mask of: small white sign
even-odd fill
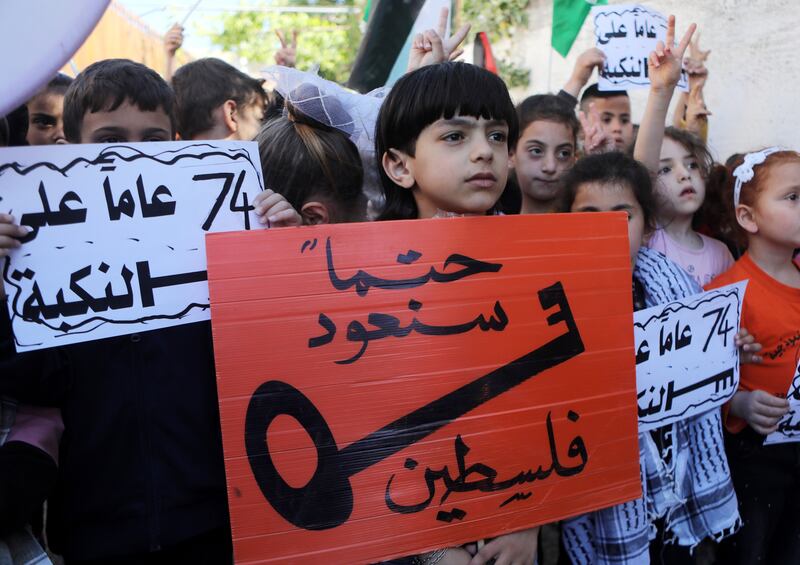
[[[666,41],[667,18],[658,12],[640,5],[593,6],[591,13],[594,24],[595,41],[596,47],[603,51],[606,57],[605,63],[599,74],[598,87],[600,91],[623,90],[649,87],[650,83],[648,65],[648,57],[655,48],[658,41]],[[683,70],[678,86],[680,90],[688,91],[688,74]]]
[[[46,146],[0,149],[0,212],[13,214],[18,223],[33,229],[6,261],[2,273],[18,351],[45,348],[210,319],[205,250],[205,233],[249,229],[259,226],[251,203],[264,187],[256,142],[156,142],[127,144]]]
[[[800,363],[798,363],[786,397],[789,401],[789,410],[779,422],[777,430],[767,436],[764,445],[800,441]]]
[[[639,432],[655,429],[706,412],[727,402],[737,390],[739,379],[739,352],[733,340],[740,327],[741,307],[746,285],[746,281],[685,298],[680,301],[645,309],[634,313],[634,331],[636,354]]]

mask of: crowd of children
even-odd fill
[[[636,129],[627,92],[585,87],[604,56],[597,48],[582,53],[568,82],[558,94],[535,94],[514,107],[504,81],[479,66],[454,61],[468,26],[445,38],[443,27],[415,37],[408,72],[392,88],[364,98],[364,114],[373,116],[366,137],[358,110],[316,78],[267,94],[262,82],[217,59],[200,59],[169,72],[171,83],[140,63],[116,59],[96,62],[73,79],[59,74],[8,119],[0,117],[0,145],[126,142],[207,139],[257,140],[266,189],[253,203],[264,225],[273,227],[470,215],[622,211],[628,215],[633,308],[641,309],[741,280],[749,280],[737,342],[743,363],[739,388],[729,405],[638,436],[643,498],[567,520],[559,527],[561,563],[693,563],[701,546],[707,563],[800,563],[800,447],[794,443],[762,445],[789,407],[786,394],[800,355],[800,272],[793,259],[800,242],[800,153],[785,148],[745,148],[727,167],[714,163],[706,144],[708,116],[702,93],[708,73],[691,25],[678,43],[671,16],[666,41],[649,56],[649,101]],[[30,533],[46,498],[48,548],[72,564],[231,563],[232,559],[210,322],[197,323],[28,353],[15,353],[7,308],[0,313],[0,559],[36,555]],[[527,565],[543,559],[538,527],[491,540],[393,561],[411,563]],[[10,215],[0,215],[0,262],[29,231]],[[679,100],[671,128],[664,125],[682,67],[690,72],[690,91]],[[294,64],[297,35],[275,56],[284,66]],[[180,28],[171,30],[167,46],[173,56],[181,41]]]

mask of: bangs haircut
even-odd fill
[[[423,130],[440,119],[450,119],[457,115],[505,122],[509,128],[508,140],[509,150],[519,134],[517,115],[506,85],[500,77],[482,68],[462,62],[447,62],[439,64],[426,66],[405,75],[397,81],[382,104],[377,122],[375,140],[378,171],[386,198],[386,205],[378,220],[417,218],[417,208],[411,191],[396,186],[386,174],[381,164],[383,156],[389,149],[396,149],[414,157],[416,141]]]
[[[560,212],[570,212],[578,191],[583,184],[590,183],[624,186],[630,186],[643,212],[645,223],[646,231],[652,231],[655,227],[655,215],[657,208],[652,179],[646,167],[625,153],[615,151],[587,156],[580,159],[574,165],[562,178],[562,199],[560,207]]]
[[[558,123],[566,126],[572,131],[573,139],[573,144],[577,144],[577,135],[580,129],[580,124],[576,116],[574,108],[561,97],[551,94],[542,94],[528,97],[516,107],[516,111],[518,119],[520,136],[531,123],[538,121],[548,121]],[[519,138],[513,138],[512,143],[512,150],[516,147]]]
[[[160,75],[146,66],[127,59],[106,59],[92,64],[76,77],[65,93],[63,117],[65,138],[71,143],[80,143],[80,131],[85,114],[101,111],[114,111],[127,101],[143,112],[153,112],[161,109],[170,119],[172,137],[176,129],[175,108],[175,97],[173,91]]]
[[[518,135],[516,113],[505,83],[496,75],[477,66],[461,62],[447,62],[441,64],[425,66],[404,76],[396,83],[383,103],[379,114],[376,139],[376,147],[379,156],[390,148],[402,150],[413,156],[416,141],[423,129],[440,119],[450,119],[456,115],[504,121],[509,125],[509,139],[515,139]]]

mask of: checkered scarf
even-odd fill
[[[563,530],[564,544],[574,564],[649,564],[649,543],[656,535],[655,519],[663,518],[667,542],[692,547],[707,537],[719,540],[735,532],[741,523],[724,448],[720,410],[711,411],[673,424],[660,429],[662,444],[659,448],[649,431],[639,435],[640,475],[643,493],[642,498],[565,521]],[[676,300],[702,291],[694,280],[678,266],[656,251],[644,247],[639,251],[633,274],[644,285],[645,302],[648,307]]]

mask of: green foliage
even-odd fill
[[[517,64],[511,61],[497,58],[496,62],[498,66],[498,71],[500,75],[506,83],[509,88],[523,88],[528,86],[530,82],[530,69]]]
[[[496,40],[510,37],[517,28],[526,28],[528,23],[527,10],[530,0],[464,0],[462,5],[463,13],[462,21],[471,23],[474,31],[486,31],[492,39]]]
[[[274,64],[274,53],[281,46],[274,30],[284,31],[287,39],[291,38],[291,30],[298,30],[297,67],[305,71],[318,63],[320,76],[342,83],[347,81],[361,38],[358,24],[360,13],[332,14],[296,13],[265,11],[243,11],[226,13],[214,19],[213,28],[206,27],[205,33],[214,45],[240,58],[248,65],[263,66]],[[357,0],[341,1],[314,1],[315,6],[326,5],[360,7],[362,2]],[[282,5],[310,5],[310,1],[281,2]]]
[[[463,0],[461,22],[471,23],[473,32],[485,31],[496,50],[495,42],[506,39],[510,39],[518,31],[526,28],[528,23],[527,9],[531,0]],[[494,53],[500,75],[510,88],[528,86],[530,79],[530,70]]]

